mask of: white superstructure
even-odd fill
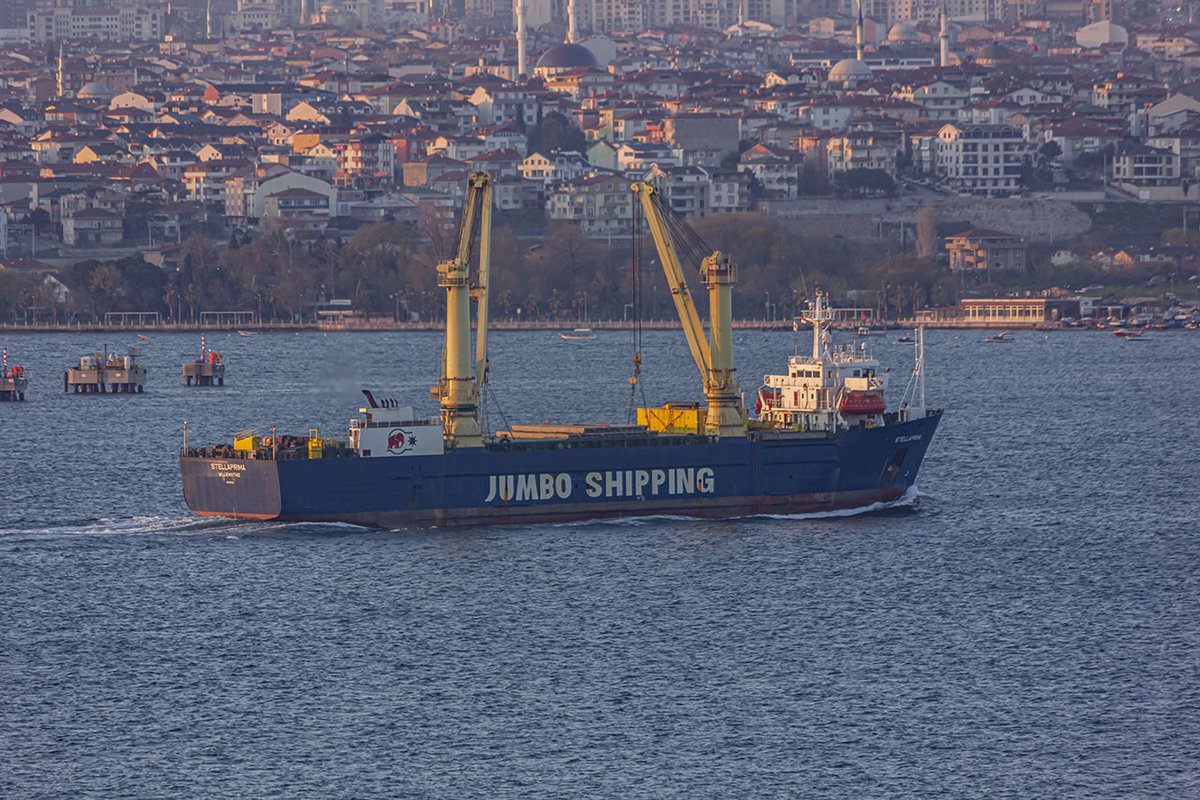
[[[416,419],[411,407],[388,406],[378,407],[359,407],[359,417],[350,420],[349,437],[351,446],[361,457],[442,455],[444,450],[442,425],[437,417]]]
[[[789,428],[804,431],[827,431],[854,426],[872,426],[883,423],[886,374],[864,344],[831,345],[829,331],[832,318],[825,295],[818,293],[813,310],[804,320],[813,324],[813,343],[811,355],[796,355],[789,358],[787,374],[767,374],[758,393],[757,407],[761,420],[773,423],[776,428]]]

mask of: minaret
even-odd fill
[[[577,30],[576,15],[575,0],[568,0],[568,23],[566,39],[567,44],[577,43]]]
[[[308,23],[308,0],[301,0],[300,5],[300,11],[299,24],[302,26]]]
[[[60,39],[60,44],[57,63],[56,84],[58,98],[61,99],[65,96],[64,87],[64,64],[63,45]]]
[[[941,7],[940,18],[940,26],[939,41],[940,45],[939,54],[939,66],[943,69],[949,66],[949,40],[947,28],[947,10],[945,0],[943,0]]]
[[[746,11],[746,4],[747,0],[739,0],[738,5],[738,36],[744,36],[745,31]]]
[[[205,23],[205,34],[207,41],[212,39],[212,0],[207,0],[206,6]]]
[[[862,0],[857,1],[858,14],[856,32],[856,59],[862,63],[864,54],[864,22],[862,4]]]
[[[517,46],[517,74],[518,78],[524,78],[527,73],[527,63],[525,17],[525,4],[524,0],[516,0],[516,24]]]

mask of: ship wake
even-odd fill
[[[889,502],[876,502],[861,507],[815,512],[792,514],[769,514],[755,515],[755,518],[787,520],[814,520],[850,517],[890,510],[903,509],[914,509],[921,494],[915,485],[908,488],[901,497]]]
[[[193,516],[167,516],[141,515],[143,516],[89,518],[65,521],[59,524],[41,525],[0,529],[0,537],[14,536],[135,535],[209,535],[220,534],[226,531],[241,533],[247,532],[245,523],[235,520],[199,519]],[[253,526],[255,531],[281,527],[282,523],[258,523]]]
[[[916,486],[912,486],[900,497],[895,500],[887,502],[877,502],[859,507],[813,512],[790,514],[756,514],[723,519],[752,519],[795,520],[804,521],[852,517],[884,511],[894,510],[915,509],[921,494]],[[721,520],[674,514],[648,514],[646,515],[617,517],[602,519],[582,520],[553,524],[552,527],[576,527],[596,525],[648,525],[665,521],[694,522],[701,520],[716,522]]]

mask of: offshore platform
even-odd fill
[[[207,349],[205,336],[201,334],[200,356],[197,360],[183,363],[182,368],[182,373],[186,386],[224,386],[225,374],[225,364],[221,353]]]
[[[0,359],[0,401],[24,401],[28,383],[24,367],[19,365],[9,366],[7,344],[2,349],[2,359]]]
[[[109,351],[106,344],[102,352],[80,356],[78,366],[69,367],[64,374],[64,391],[77,394],[119,394],[123,395],[143,393],[146,380],[146,369],[138,361],[137,348],[131,348],[125,356]]]

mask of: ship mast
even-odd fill
[[[817,290],[814,311],[809,317],[813,324],[813,346],[812,357],[814,361],[821,359],[827,350],[828,333],[829,321],[833,318],[828,306],[828,296],[823,292]]]
[[[732,288],[736,280],[736,268],[728,255],[715,251],[703,258],[699,266],[702,281],[709,291],[710,336],[706,337],[682,270],[681,259],[671,232],[691,239],[689,253],[695,255],[698,238],[682,221],[673,217],[652,183],[638,182],[631,187],[639,200],[657,250],[691,353],[701,375],[708,407],[705,424],[707,433],[719,436],[746,436],[746,418],[734,373],[732,341]]]
[[[482,447],[483,441],[479,418],[480,395],[487,371],[487,289],[490,272],[490,238],[492,179],[488,173],[478,172],[470,176],[459,229],[458,246],[455,257],[436,265],[438,285],[446,289],[446,308],[445,353],[441,378],[430,394],[439,401],[445,439],[457,447]],[[470,260],[476,216],[479,222],[479,263],[476,286],[472,287],[470,281]],[[477,340],[474,362],[471,350],[471,300],[477,305]]]

